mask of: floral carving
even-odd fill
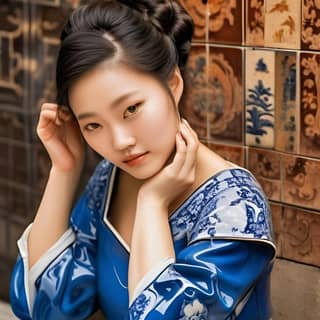
[[[178,320],[206,320],[208,315],[208,311],[206,307],[206,306],[201,303],[200,303],[198,299],[197,299],[192,302],[188,304],[184,304],[182,310],[182,317]]]
[[[316,144],[320,145],[320,55],[312,55],[310,56],[306,56],[302,58],[301,62],[303,78],[302,101],[302,105],[303,109],[302,112],[303,120],[302,118],[304,128],[303,133],[307,138],[312,140]]]
[[[248,9],[248,21],[247,42],[250,43],[259,44],[263,45],[264,41],[264,27],[265,23],[264,18],[264,0],[251,0]]]
[[[319,34],[320,28],[320,1],[305,0],[303,7],[303,28],[301,33],[301,37],[302,43],[307,49],[320,50],[320,32]]]
[[[237,1],[235,0],[223,0],[225,1],[217,0],[213,0],[208,2],[208,8],[211,19],[211,24],[210,22],[209,30],[212,32],[216,32],[221,30],[224,25],[226,20],[232,27],[234,24],[234,16],[232,12],[232,10],[236,10],[237,8]]]

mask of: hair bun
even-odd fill
[[[190,48],[194,27],[193,21],[191,17],[181,5],[177,1],[171,0],[140,0],[136,1],[132,0],[118,0],[118,2],[122,3],[140,12],[145,20],[151,22],[156,29],[165,34],[168,35],[175,45],[179,59],[178,63],[179,67],[183,67],[186,63]]]

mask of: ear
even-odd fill
[[[183,92],[184,84],[183,79],[181,75],[180,69],[177,67],[176,67],[173,73],[173,74],[168,82],[169,87],[171,91],[173,97],[177,106],[178,106],[180,100]]]

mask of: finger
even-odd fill
[[[190,125],[188,121],[186,119],[182,119],[182,120],[186,125],[196,140],[198,140],[198,136],[197,134]]]
[[[186,155],[186,144],[181,135],[182,134],[178,132],[176,135],[176,151],[175,155],[171,164],[167,166],[167,170],[171,172],[171,174],[175,176],[178,175],[184,163]]]
[[[183,137],[186,142],[186,154],[185,161],[181,170],[181,175],[184,176],[189,174],[189,172],[195,168],[198,146],[199,146],[199,142],[197,138],[191,131],[189,127],[185,124],[181,126],[181,133]]]
[[[58,118],[63,121],[67,121],[66,122],[73,118],[73,116],[69,109],[66,107],[63,106],[58,108]]]
[[[50,124],[54,124],[57,116],[57,114],[56,110],[44,108],[41,111],[38,124],[38,129],[42,129],[47,127]]]

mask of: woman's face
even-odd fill
[[[70,88],[69,97],[71,107],[79,123],[84,138],[91,147],[102,156],[137,179],[146,179],[156,174],[163,168],[175,148],[175,136],[179,126],[179,121],[176,108],[167,90],[153,77],[133,70],[123,65],[112,66],[108,65],[95,68],[84,75]],[[177,104],[182,92],[182,80],[177,70],[169,83],[170,89]]]

